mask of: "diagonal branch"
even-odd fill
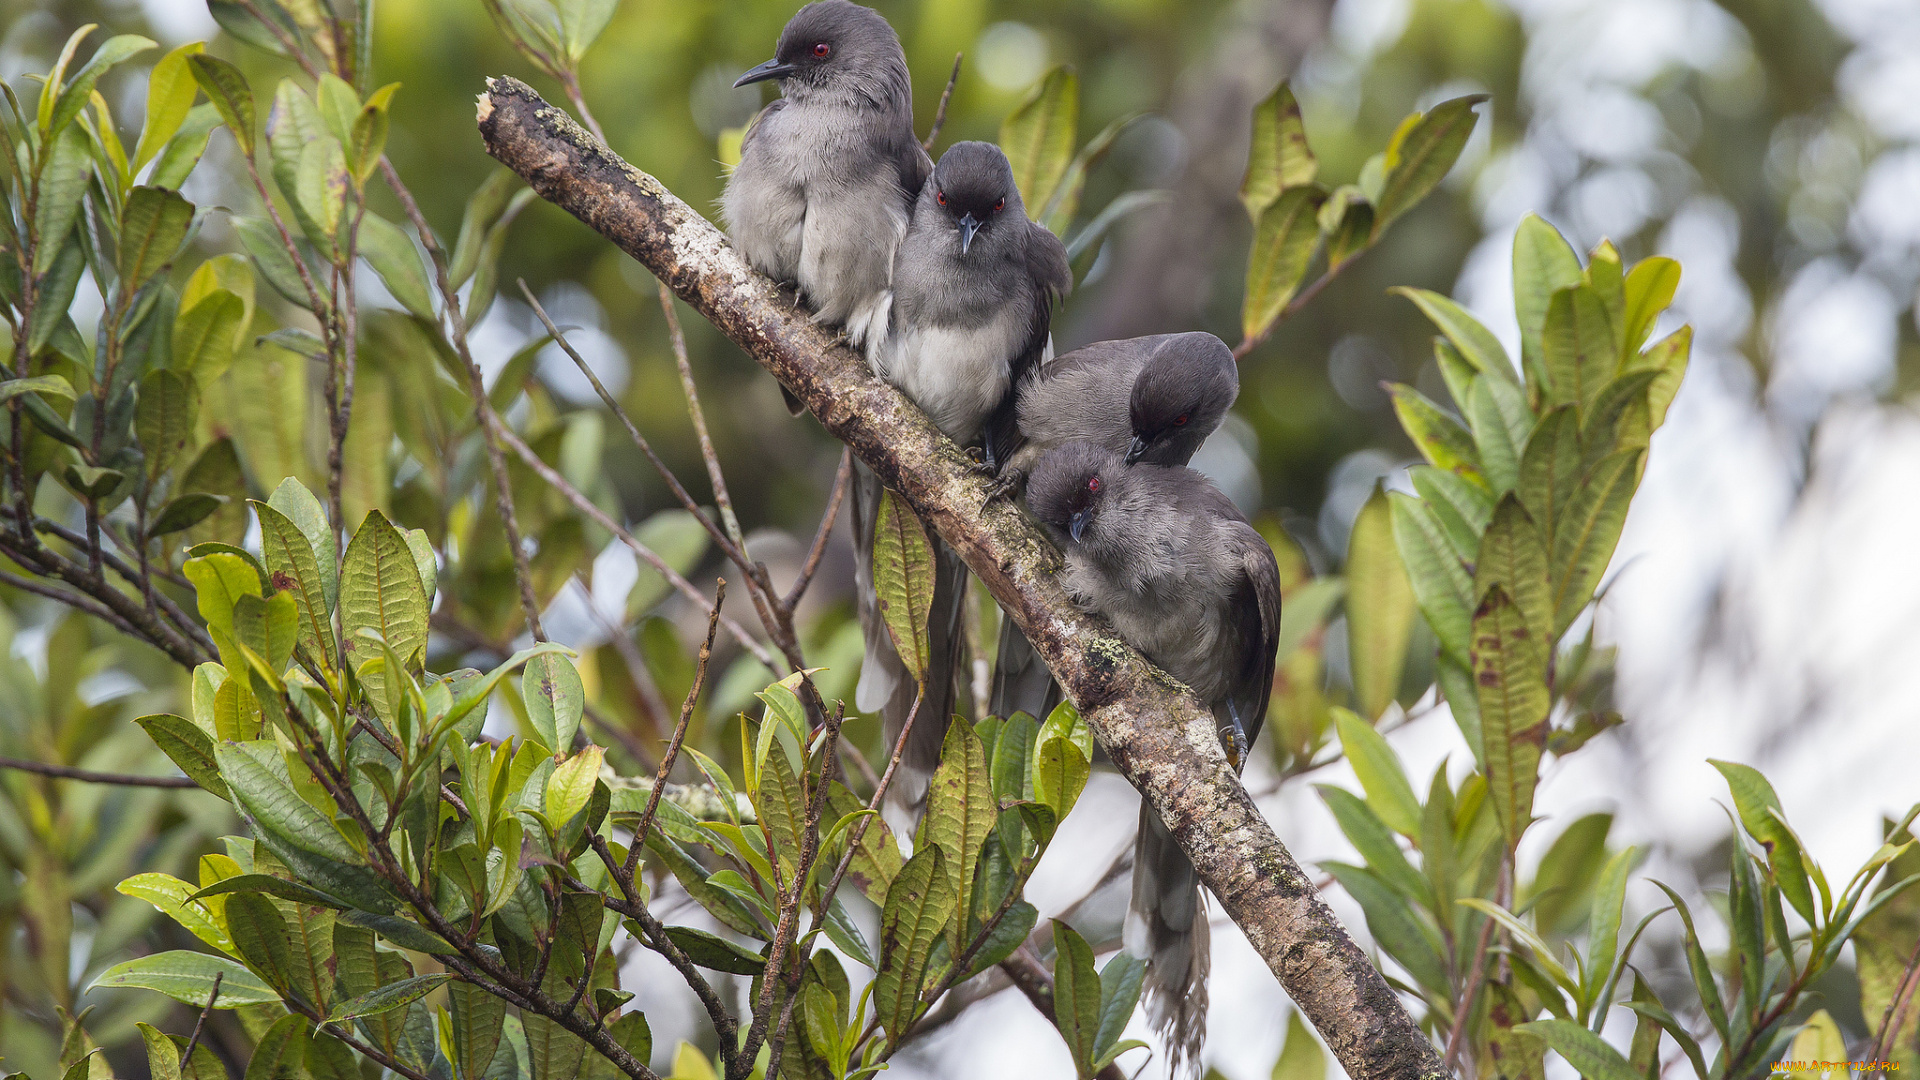
[[[478,121],[488,152],[523,176],[537,192],[609,238],[755,359],[893,489],[903,495],[959,554],[1035,646],[1119,768],[1165,820],[1201,876],[1355,1080],[1445,1077],[1438,1054],[1260,814],[1221,752],[1210,712],[1113,634],[1104,622],[1077,610],[1052,577],[1059,556],[1023,512],[1002,502],[987,506],[987,481],[970,471],[968,459],[895,389],[875,378],[861,359],[780,299],[775,284],[751,269],[711,224],[651,177],[629,165],[522,83],[499,77],[479,100]]]

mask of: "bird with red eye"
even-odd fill
[[[821,59],[825,59],[829,57],[832,51],[830,43],[820,42],[813,45],[812,52],[815,57]]]

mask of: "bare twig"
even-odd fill
[[[707,632],[697,657],[694,681],[684,701],[679,718],[656,775],[656,781],[633,835],[633,840],[622,871],[630,878],[637,867],[645,841],[684,739],[697,701],[703,688],[726,590],[726,580],[717,578],[714,602],[709,616]]]
[[[185,777],[149,776],[91,771],[71,767],[0,756],[0,769],[9,769],[64,779],[111,785],[178,789],[199,788],[198,783]]]
[[[1324,273],[1310,285],[1294,296],[1267,330],[1254,337],[1244,339],[1233,349],[1233,355],[1236,360],[1242,359],[1270,337],[1272,333],[1303,309],[1343,271],[1355,262],[1363,252],[1358,252]]]
[[[224,975],[224,971],[216,971],[207,1003],[200,1013],[186,1045],[179,1059],[179,1065],[183,1071],[188,1068],[192,1057],[201,1037],[204,1027],[217,1002]]]
[[[1495,924],[1493,918],[1485,918],[1471,959],[1468,979],[1455,1010],[1454,1020],[1447,1039],[1444,1061],[1449,1070],[1454,1069],[1462,1044],[1462,1040],[1473,1005],[1484,977],[1485,958]],[[1508,864],[1503,860],[1499,872],[1499,880],[1496,884],[1496,894],[1507,880]]]
[[[923,150],[930,153],[945,123],[949,104],[960,74],[964,53],[957,51],[953,64],[952,71],[940,98],[930,130],[922,145]]]
[[[849,484],[852,468],[851,451],[844,448],[829,499],[807,557],[797,578],[780,604],[790,616],[804,595],[818,569]]]

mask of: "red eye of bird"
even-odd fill
[[[1183,413],[1173,421],[1175,426],[1183,426],[1188,423],[1189,417]]]
[[[1101,489],[1101,480],[1096,476],[1088,478],[1087,489],[1090,493],[1098,493]]]
[[[1005,202],[1004,198],[997,201],[993,209],[996,213],[1002,211],[1004,208]]]
[[[812,50],[815,57],[824,59],[829,56],[831,52],[831,46],[827,43],[821,42],[814,45]]]
[[[947,203],[947,199],[943,191],[936,191],[936,200],[938,205],[945,206]]]

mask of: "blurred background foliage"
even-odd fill
[[[1088,179],[1084,207],[1098,209],[1126,190],[1167,189],[1172,199],[1131,216],[1110,238],[1055,326],[1061,348],[1128,334],[1203,327],[1235,341],[1249,230],[1236,198],[1252,105],[1290,73],[1326,182],[1348,183],[1408,112],[1469,92],[1493,95],[1460,165],[1437,192],[1245,361],[1236,415],[1197,461],[1262,522],[1280,550],[1291,610],[1319,608],[1283,669],[1277,731],[1325,726],[1325,698],[1349,700],[1351,679],[1336,595],[1300,593],[1344,565],[1349,535],[1376,482],[1416,459],[1380,384],[1403,381],[1445,401],[1424,318],[1388,286],[1421,286],[1461,297],[1513,344],[1503,259],[1522,213],[1543,213],[1582,251],[1609,237],[1629,263],[1659,251],[1686,262],[1677,315],[1696,324],[1703,376],[1773,434],[1790,495],[1813,485],[1817,426],[1836,404],[1899,400],[1920,378],[1913,291],[1920,278],[1919,21],[1909,0],[1027,0],[880,0],[907,46],[924,131],[956,51],[967,57],[940,142],[993,137],[1003,116],[1053,63],[1081,73],[1083,134],[1138,112]],[[0,912],[7,995],[0,1040],[24,1061],[51,1061],[74,990],[140,934],[166,934],[151,909],[110,889],[137,868],[185,874],[191,853],[235,823],[206,817],[192,793],[90,789],[7,774],[0,804]],[[769,55],[791,0],[624,0],[581,70],[581,85],[614,148],[699,208],[713,210],[727,138],[764,102],[765,89],[730,87],[737,73]],[[0,750],[12,756],[134,772],[164,764],[128,719],[178,705],[186,680],[156,653],[28,595],[0,586]],[[511,225],[497,280],[525,278],[675,471],[697,477],[701,469],[651,277],[565,213],[536,199]],[[376,6],[375,83],[399,81],[387,151],[443,237],[456,235],[467,198],[495,169],[472,132],[472,103],[485,75],[512,73],[559,101],[562,96],[501,38],[478,0],[383,0]],[[840,454],[814,423],[786,417],[777,388],[739,351],[696,318],[685,329],[715,441],[756,554],[788,580],[797,570]],[[685,644],[699,630],[686,606],[670,598],[616,643],[600,615],[625,611],[633,572],[594,558],[607,538],[586,533],[546,579],[554,596],[576,567],[586,576],[551,607],[555,636],[600,646],[580,666],[605,716],[644,715],[646,693],[618,672],[637,647],[660,700],[677,701],[693,678]],[[0,78],[46,69],[71,31],[88,22],[173,43],[204,38],[262,89],[293,69],[221,38],[196,0],[13,0],[0,10]],[[654,522],[662,546],[676,533],[670,497],[561,353],[545,349],[527,409],[570,415],[562,457],[629,521]],[[849,552],[836,542],[801,620],[811,662],[853,670]],[[509,286],[474,335],[475,355],[494,375],[541,330]],[[222,138],[186,188],[197,205],[252,206]],[[497,637],[513,632],[511,578],[477,572],[461,594]],[[1596,867],[1609,822],[1583,818],[1562,832],[1543,866]],[[728,648],[707,716],[741,707],[766,674]],[[100,89],[131,124],[155,53],[112,73]],[[1682,647],[1702,649],[1729,606],[1724,566],[1696,566],[1708,627]],[[1266,1032],[1218,1050],[1223,1066],[1272,1057]],[[703,583],[721,568],[695,532],[679,556]],[[1689,853],[1696,879],[1725,878],[1730,846]],[[234,249],[232,233],[215,214],[199,241],[208,252]],[[1535,915],[1571,933],[1580,919],[1546,898]],[[1311,745],[1274,747],[1280,769],[1311,763]],[[1410,706],[1431,678],[1416,659],[1402,681]],[[287,470],[313,477],[313,448],[290,447]],[[144,996],[101,997],[108,1010],[158,1009]],[[1835,1005],[1840,1028],[1855,1037],[1873,1021]],[[437,641],[451,656],[498,646],[498,641]],[[140,1014],[90,1020],[95,1031],[127,1031]],[[396,376],[384,392],[403,411],[408,388]],[[373,208],[400,217],[383,188]],[[718,722],[701,738],[724,746]]]

